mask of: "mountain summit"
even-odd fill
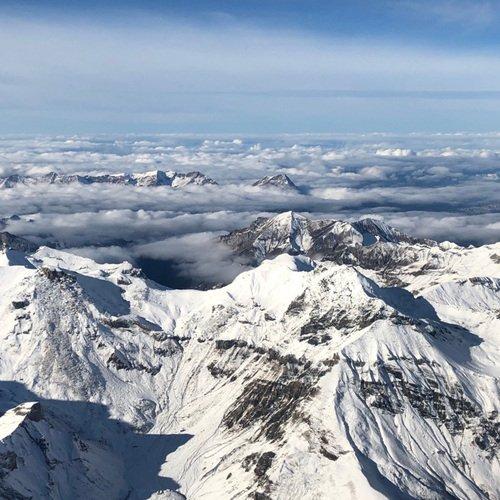
[[[21,237],[17,236],[5,231],[0,232],[0,251],[8,251],[10,250],[23,252],[28,253],[36,251],[38,247],[37,245]]]
[[[282,189],[287,190],[298,191],[298,188],[288,175],[282,173],[271,176],[266,176],[252,184],[257,187],[269,187]]]

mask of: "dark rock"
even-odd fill
[[[253,495],[254,500],[272,500],[272,497],[264,493],[260,492],[254,492]]]
[[[131,362],[124,357],[120,352],[116,351],[109,356],[107,363],[108,366],[112,365],[118,370],[132,370],[133,366]]]
[[[18,464],[17,463],[17,455],[12,451],[6,451],[8,452],[0,453],[0,469],[4,469],[10,471],[12,471],[16,469]]]
[[[30,410],[27,416],[28,419],[36,422],[40,421],[43,417],[43,414],[41,405],[38,401],[36,403],[32,405]]]
[[[263,477],[266,473],[268,469],[272,466],[272,462],[276,455],[274,452],[269,451],[261,454],[257,461],[254,471],[255,475],[259,478]]]
[[[247,345],[246,341],[235,339],[232,339],[228,340],[216,340],[215,345],[217,349],[221,350],[225,350],[230,349],[234,347],[246,347]]]
[[[118,351],[114,351],[109,357],[107,361],[107,365],[113,367],[118,370],[132,370],[143,371],[148,373],[154,376],[161,370],[161,365],[152,367],[146,366],[140,363],[135,363],[126,358],[123,354]]]
[[[283,376],[274,381],[262,380],[255,380],[248,384],[241,395],[229,409],[223,417],[223,423],[229,428],[237,427],[244,428],[257,424],[261,426],[258,432],[271,441],[277,440],[283,436],[285,424],[296,417],[295,412],[302,401],[312,396],[317,392],[313,381],[305,377],[300,380]]]
[[[38,249],[38,245],[35,244],[24,238],[16,236],[8,232],[0,232],[0,250],[13,250],[20,251],[26,253],[33,253]]]
[[[220,368],[216,362],[211,362],[207,367],[207,368],[211,375],[215,378],[228,377],[232,375],[233,374],[233,370],[229,369],[225,369],[221,367]]]
[[[27,300],[22,300],[20,301],[12,301],[12,307],[15,309],[22,309],[28,306],[29,305],[29,301]]]
[[[335,353],[332,358],[327,360],[323,360],[323,363],[325,366],[332,367],[336,365],[340,362],[340,355],[337,353]]]
[[[332,453],[327,450],[323,447],[320,448],[320,453],[328,459],[334,461],[338,460],[339,456]]]
[[[242,468],[247,471],[249,471],[253,464],[255,464],[258,458],[258,453],[253,453],[247,456],[246,456],[242,463]]]
[[[51,281],[65,283],[70,283],[68,284],[76,283],[76,278],[63,270],[55,269],[45,267],[41,267],[39,271],[40,273]]]

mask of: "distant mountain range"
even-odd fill
[[[22,175],[16,174],[0,178],[0,188],[12,188],[19,185],[57,184],[61,185],[78,183],[82,185],[103,184],[129,185],[143,187],[169,186],[173,188],[180,188],[190,185],[218,185],[215,180],[198,171],[183,173],[172,171],[155,170],[143,173],[106,173],[93,175],[89,174],[61,174],[54,172],[38,175]],[[266,176],[252,184],[252,186],[262,188],[272,188],[291,191],[299,191],[298,188],[286,174],[279,174],[272,176]]]
[[[124,173],[91,175],[69,174],[60,174],[53,172],[46,174],[34,176],[11,175],[0,179],[0,188],[11,188],[17,185],[58,184],[71,184],[76,183],[84,185],[97,184],[113,184],[139,186],[170,186],[174,188],[180,188],[190,185],[213,185],[218,184],[214,180],[200,172],[196,171],[185,173],[181,173],[170,171],[155,170],[150,172],[126,174]]]

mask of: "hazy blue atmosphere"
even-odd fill
[[[190,132],[213,133],[351,132],[394,132],[491,131],[499,129],[500,109],[499,2],[477,0],[283,1],[110,1],[18,1],[2,1],[0,8],[0,87],[0,133]]]
[[[479,245],[499,241],[500,78],[500,2],[483,0],[209,1],[6,1],[0,3],[0,176],[89,173],[139,173],[152,170],[201,171],[219,184],[181,190],[136,188],[114,185],[21,185],[3,191],[0,201],[0,224],[6,230],[41,243],[60,247],[104,261],[128,260],[146,266],[149,258],[170,262],[203,276],[222,269],[226,281],[242,269],[234,267],[226,249],[213,247],[216,235],[247,225],[257,217],[293,210],[318,218],[329,217],[350,220],[371,215],[415,236]],[[263,176],[286,172],[301,189],[294,193],[254,189],[250,185]]]

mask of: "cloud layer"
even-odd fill
[[[110,185],[54,185],[22,186],[0,190],[0,217],[21,216],[4,222],[5,228],[11,232],[106,261],[160,259],[175,262],[176,271],[185,275],[193,273],[208,281],[227,281],[243,268],[241,262],[232,262],[226,251],[214,242],[215,235],[249,224],[255,217],[292,209],[318,217],[353,219],[369,215],[382,218],[391,224],[416,236],[450,240],[463,244],[482,244],[500,240],[500,205],[499,184],[500,134],[471,134],[394,136],[375,134],[371,135],[234,137],[163,136],[9,137],[0,139],[0,175],[45,173],[52,171],[68,173],[139,172],[155,169],[170,169],[180,171],[199,170],[218,180],[219,186],[194,186],[180,190]],[[256,188],[250,185],[257,179],[278,172],[287,173],[302,190],[298,193]]]

